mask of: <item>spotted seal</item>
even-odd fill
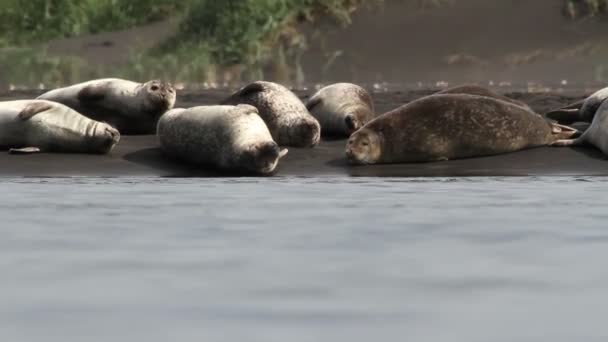
[[[320,137],[320,127],[319,123],[308,111],[302,102],[295,94],[285,87],[277,83],[261,81],[257,81],[244,87],[220,103],[227,105],[248,104],[257,108],[260,115],[266,124],[274,140],[281,146],[304,147],[314,147],[319,143]]]
[[[281,149],[273,139],[265,123],[258,114],[258,110],[253,106],[243,104],[235,106],[224,105],[218,106],[202,106],[185,109],[173,109],[162,116],[158,123],[157,133],[162,150],[169,156],[194,164],[206,165],[229,171],[251,173],[266,175],[274,172],[280,158],[287,154],[287,149]]]
[[[571,104],[564,107],[547,112],[545,116],[562,124],[571,124],[577,122],[592,122],[598,109],[608,97],[608,87],[606,87],[597,91],[586,98],[580,101]]]
[[[349,83],[337,83],[324,87],[317,92],[307,101],[306,106],[309,111],[319,122],[321,126],[322,135],[339,136],[348,136],[374,118],[374,107],[372,99],[366,90],[357,85]]]
[[[120,137],[119,132],[108,124],[92,120],[62,104],[41,100],[19,100],[15,101],[0,102],[0,148],[7,149],[12,153],[53,152],[70,152],[106,154],[118,143]]]
[[[520,106],[490,97],[465,94],[442,94],[424,97],[377,117],[351,136],[346,147],[346,154],[349,161],[354,164],[425,162],[438,161],[505,153],[550,144],[561,138],[570,137],[578,131],[571,128],[551,123],[540,116]]]
[[[155,134],[156,125],[159,117],[168,110],[173,108],[176,98],[176,93],[174,88],[171,84],[155,80],[144,83],[140,83],[116,78],[107,78],[90,81],[52,90],[41,95],[38,99],[50,100],[64,104],[94,120],[106,122],[118,129],[123,134]]]
[[[434,95],[447,94],[465,94],[483,96],[493,98],[514,104],[524,108],[528,110],[533,111],[526,103],[504,96],[496,93],[487,88],[480,86],[472,84],[465,84],[445,89],[435,93]]]

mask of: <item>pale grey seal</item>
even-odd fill
[[[274,172],[280,158],[287,154],[287,149],[281,149],[273,139],[265,123],[258,114],[258,110],[252,106],[243,104],[235,106],[202,106],[185,109],[173,109],[162,116],[158,123],[157,133],[162,150],[169,156],[194,164],[206,165],[229,171],[268,175]]]
[[[266,124],[274,139],[280,146],[307,147],[312,147],[318,145],[320,138],[320,126],[318,121],[311,115],[302,102],[294,93],[285,87],[276,83],[261,81],[257,81],[246,86],[222,102],[222,104],[236,105],[239,104],[248,104],[257,108],[260,115]]]
[[[144,83],[140,83],[114,78],[108,78],[94,80],[48,91],[37,98],[62,103],[94,120],[106,122],[118,129],[123,134],[151,134],[155,133],[158,118],[169,109],[173,108],[176,98],[176,93],[174,88],[171,84],[155,80]]]
[[[108,124],[92,120],[61,104],[43,100],[19,100],[15,101],[0,102],[0,147],[7,149],[14,153],[53,152],[108,153],[118,142],[120,138],[119,132]]]
[[[558,109],[547,112],[545,116],[562,124],[571,124],[577,122],[592,122],[598,109],[608,97],[608,87],[599,90],[592,94],[587,98]]]
[[[553,143],[552,146],[573,146],[592,145],[596,147],[606,155],[608,155],[608,101],[605,101],[596,111],[590,126],[582,135],[575,139],[567,139],[559,140]]]
[[[374,118],[374,107],[372,99],[368,92],[360,86],[350,83],[337,83],[324,87],[317,92],[307,101],[306,106],[312,115],[319,121],[323,135],[338,136],[348,136]]]

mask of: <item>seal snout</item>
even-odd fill
[[[354,114],[347,114],[344,119],[344,120],[348,133],[351,133],[359,129],[359,122]]]
[[[279,159],[287,153],[286,150],[284,151],[274,142],[266,143],[258,147],[256,153],[254,160],[255,164],[255,169],[259,172],[263,174],[268,174],[272,173],[275,169]]]

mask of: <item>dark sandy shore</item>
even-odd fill
[[[438,176],[445,177],[466,176],[608,176],[608,161],[598,150],[581,148],[539,148],[503,155],[432,163],[364,166],[353,167],[346,163],[343,152],[345,140],[324,141],[315,149],[299,149],[291,148],[289,153],[281,162],[276,175],[301,177],[346,176],[415,177]],[[155,136],[123,136],[120,143],[110,155],[55,154],[13,155],[0,152],[0,177],[61,177],[84,176],[113,177],[152,176],[169,177],[203,177],[224,176],[216,171],[196,168],[168,159],[161,153]],[[553,94],[510,93],[506,95],[528,102],[539,113],[581,98],[583,94],[568,96]],[[384,92],[373,95],[380,113],[432,92],[426,90],[405,92]],[[225,91],[216,90],[200,92],[183,92],[177,105],[184,107],[216,103],[229,93]],[[35,93],[22,92],[0,95],[0,100],[31,98]],[[299,92],[304,98],[307,92]]]

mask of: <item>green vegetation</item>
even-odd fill
[[[352,14],[363,7],[375,6],[387,0],[26,0],[0,0],[0,53],[0,71],[3,83],[19,83],[33,85],[40,83],[68,83],[105,74],[101,67],[93,67],[79,58],[53,57],[33,47],[52,39],[127,28],[170,18],[180,19],[176,35],[149,51],[142,51],[132,57],[130,62],[122,68],[112,68],[111,75],[136,79],[146,79],[160,77],[188,82],[237,80],[242,77],[251,78],[262,78],[271,73],[273,78],[284,81],[303,82],[303,75],[299,60],[310,43],[310,37],[320,37],[317,22],[330,22],[344,26],[350,24]],[[608,0],[562,0],[564,4],[564,15],[574,19],[596,16],[606,12],[608,8]],[[400,0],[410,2],[413,7],[428,9],[451,4],[462,0]],[[338,56],[328,52],[327,68]],[[306,26],[309,30],[304,34],[302,23],[316,23]]]
[[[2,34],[0,44],[20,46],[26,44],[40,42],[55,38],[68,37],[86,33],[92,33],[127,28],[166,18],[177,13],[186,7],[185,2],[172,0],[26,0],[0,0],[0,30]]]
[[[608,10],[608,0],[565,0],[564,9],[564,14],[568,17],[572,19],[576,19],[596,16],[601,14],[605,14]]]

